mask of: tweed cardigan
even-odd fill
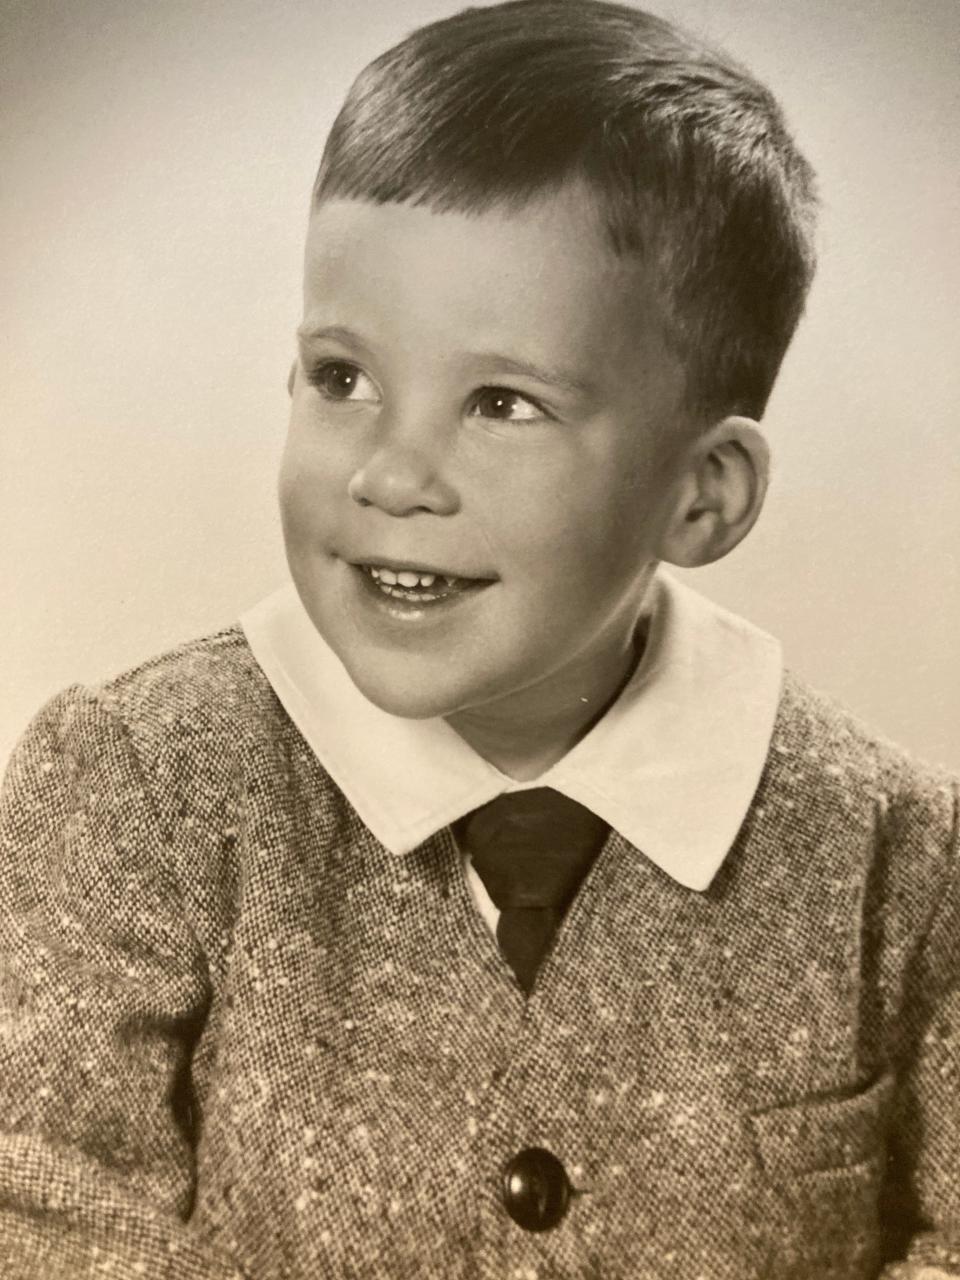
[[[960,889],[954,785],[866,732],[791,676],[786,678],[767,764],[749,813],[720,872],[704,894],[682,888],[612,831],[526,1001],[471,901],[448,830],[401,858],[388,853],[361,823],[279,704],[237,627],[185,646],[97,689],[74,688],[52,700],[28,730],[9,768],[0,818],[2,1036],[0,1050],[0,1274],[4,1280],[62,1280],[101,1276],[155,1280],[338,1280],[415,1275],[449,1280],[804,1280],[960,1276]],[[521,1230],[500,1204],[500,1170],[514,1151],[541,1144],[563,1160],[577,1194],[559,1226],[539,1234]]]

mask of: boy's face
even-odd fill
[[[306,250],[305,311],[280,492],[288,559],[297,588],[314,623],[368,698],[393,714],[415,717],[495,712],[527,716],[573,698],[597,708],[623,678],[640,607],[668,515],[684,433],[680,420],[682,372],[663,344],[653,294],[640,264],[619,261],[608,251],[585,195],[571,189],[522,208],[473,215],[346,200],[328,202],[312,213]]]

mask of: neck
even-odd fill
[[[619,645],[606,653],[599,664],[594,655],[514,693],[501,702],[458,712],[447,717],[447,722],[476,752],[502,772],[516,781],[530,781],[540,776],[579,742],[615,701],[637,667],[642,652],[647,630],[646,619],[632,627]]]

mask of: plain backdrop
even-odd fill
[[[41,701],[69,682],[95,680],[192,636],[228,623],[286,576],[273,488],[287,411],[285,384],[299,304],[301,242],[308,194],[326,131],[352,77],[369,59],[414,26],[457,9],[451,0],[0,0],[0,380],[0,430],[0,764]],[[730,559],[691,577],[701,589],[781,636],[792,667],[916,752],[960,769],[960,683],[956,669],[960,605],[960,469],[957,462],[960,118],[956,53],[960,43],[960,3],[946,0],[663,0],[652,7],[727,46],[778,91],[799,141],[819,171],[823,200],[820,275],[767,416],[777,467],[762,524]]]

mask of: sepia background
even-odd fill
[[[461,7],[445,0],[0,0],[0,615],[0,765],[40,702],[67,683],[106,676],[186,638],[228,623],[285,577],[273,486],[287,411],[285,384],[298,312],[300,255],[307,196],[327,128],[355,71],[411,27]],[[916,752],[960,769],[958,363],[960,113],[955,53],[960,45],[960,4],[949,0],[659,0],[649,6],[726,45],[778,91],[800,143],[819,171],[823,200],[821,273],[767,416],[777,466],[767,512],[748,542],[726,562],[688,576],[709,594],[782,637],[791,666]]]

